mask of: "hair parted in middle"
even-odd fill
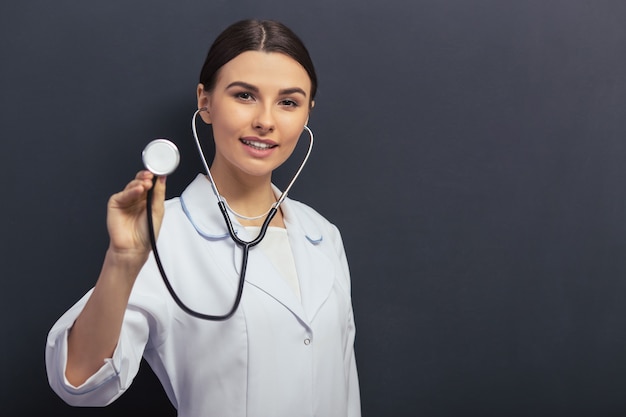
[[[202,68],[199,81],[204,87],[205,91],[210,92],[214,88],[218,72],[221,67],[242,53],[248,51],[276,52],[285,54],[299,63],[306,71],[311,81],[311,102],[314,98],[317,90],[317,78],[314,66],[307,49],[299,37],[290,29],[279,21],[267,20],[245,19],[232,24],[225,29],[214,41],[209,51]]]

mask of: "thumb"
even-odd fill
[[[154,190],[153,192],[154,202],[158,205],[162,207],[165,198],[166,186],[166,176],[158,176],[154,184]]]
[[[152,205],[153,220],[155,231],[155,235],[159,236],[158,235],[162,221],[164,213],[164,204],[166,189],[166,176],[160,176],[155,179],[153,186]]]

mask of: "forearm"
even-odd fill
[[[92,293],[84,308],[74,323],[70,331],[68,339],[68,355],[66,371],[66,378],[72,385],[77,386],[81,384],[102,366],[104,359],[111,358],[119,339],[124,316],[133,285],[146,257],[142,255],[120,254],[109,250],[106,255],[100,275]]]

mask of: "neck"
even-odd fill
[[[261,176],[254,176],[246,175],[240,172],[227,172],[214,164],[211,168],[211,174],[218,190],[221,195],[226,201],[227,205],[238,222],[245,226],[252,226],[261,225],[265,219],[267,213],[276,201],[278,199],[274,194],[271,183],[271,175]],[[270,225],[283,225],[282,220],[282,216],[279,210]]]

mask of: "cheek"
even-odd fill
[[[292,115],[288,115],[283,121],[282,125],[282,129],[285,134],[285,136],[296,141],[301,137],[307,133],[302,130],[307,121],[308,113],[304,114]]]
[[[303,146],[309,146],[309,137],[307,132],[301,129],[303,127],[298,127],[293,129],[289,132],[288,141],[284,144],[287,155],[291,155],[299,144]]]
[[[219,112],[212,114],[213,129],[215,133],[219,132],[222,134],[231,134],[241,129],[242,124],[245,119],[240,110],[234,109],[222,108]]]

